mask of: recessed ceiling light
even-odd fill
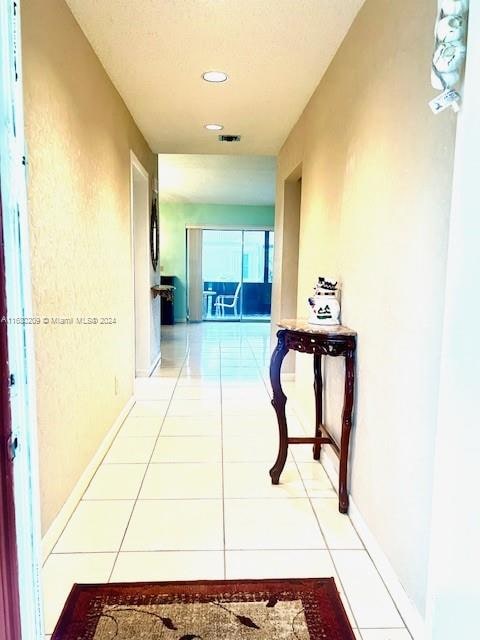
[[[223,129],[224,128],[223,125],[219,124],[217,124],[211,123],[213,124],[208,124],[204,125],[207,130],[215,131],[219,131]]]
[[[228,78],[228,76],[225,72],[219,71],[207,71],[202,74],[203,79],[208,82],[217,83],[225,82]]]

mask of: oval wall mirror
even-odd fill
[[[152,202],[151,214],[150,221],[150,247],[152,267],[156,272],[158,266],[159,246],[159,229],[158,214],[157,201],[155,197]]]

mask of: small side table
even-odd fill
[[[331,326],[313,325],[301,320],[282,320],[279,324],[280,329],[277,334],[278,342],[271,358],[270,375],[273,392],[272,404],[276,412],[279,429],[279,449],[276,461],[270,472],[272,484],[278,484],[288,453],[288,444],[313,444],[313,459],[319,460],[322,443],[331,445],[340,460],[339,471],[339,512],[348,513],[349,501],[347,484],[349,444],[351,428],[355,387],[356,333],[341,325]],[[289,350],[312,354],[314,369],[314,384],[316,415],[314,437],[289,437],[285,409],[287,398],[281,386],[281,369],[282,363]],[[323,423],[323,401],[322,356],[345,356],[345,382],[341,437],[339,445]]]
[[[212,290],[203,290],[203,307],[204,315],[206,319],[212,318],[213,297],[217,295],[217,292]]]

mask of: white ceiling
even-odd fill
[[[273,205],[275,198],[276,159],[271,156],[196,155],[173,154],[169,155],[159,154],[159,201],[164,202],[184,202],[222,204]]]
[[[153,150],[161,153],[276,154],[318,83],[364,0],[67,0],[68,4]],[[228,145],[217,141],[218,133],[206,131],[202,126],[210,121],[225,124],[224,133],[242,134],[242,142]],[[227,71],[230,80],[218,86],[204,83],[201,73],[210,69]]]

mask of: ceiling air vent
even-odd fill
[[[234,142],[238,142],[242,139],[240,135],[219,135],[217,139],[221,142],[227,142],[229,143]]]

